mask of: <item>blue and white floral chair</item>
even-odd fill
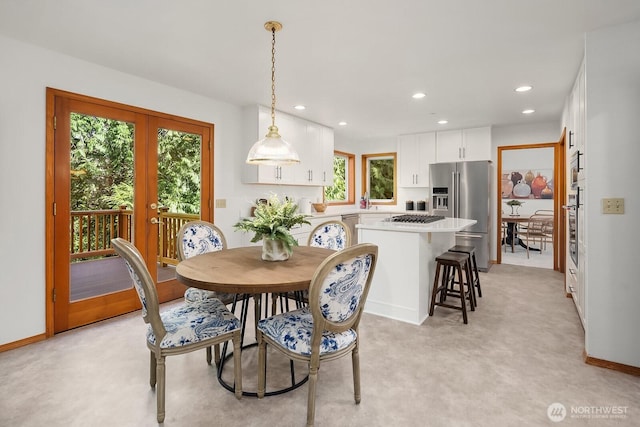
[[[195,220],[186,223],[181,227],[177,235],[177,239],[178,259],[181,261],[200,254],[222,250],[227,248],[226,240],[221,230],[216,226],[210,222],[199,220]],[[186,302],[198,302],[212,298],[219,298],[225,305],[233,302],[236,296],[235,294],[221,293],[190,287],[185,292],[184,296]]]
[[[368,243],[362,243],[337,252],[329,257],[318,267],[310,284],[309,297],[309,305],[300,309],[270,317],[259,321],[257,327],[257,337],[259,346],[258,359],[258,398],[264,397],[266,386],[266,350],[267,344],[283,353],[290,359],[306,361],[309,365],[309,386],[308,393],[307,426],[312,426],[314,421],[316,387],[320,362],[324,360],[332,360],[350,354],[352,359],[355,403],[359,404],[361,399],[360,384],[359,352],[359,340],[358,327],[377,261],[378,246]]]
[[[344,222],[337,220],[322,223],[315,227],[310,233],[307,244],[308,246],[319,247],[335,250],[342,250],[351,245],[351,233],[349,228]]]
[[[351,246],[351,233],[349,228],[344,222],[337,220],[333,220],[324,222],[316,226],[311,232],[308,238],[307,246],[318,247],[339,251]],[[287,299],[291,299],[295,300],[298,307],[308,302],[308,291],[303,291],[291,292],[284,294],[274,294],[272,301],[272,314],[276,311],[278,298],[281,298],[281,307],[283,311],[289,308]]]
[[[241,347],[241,323],[226,307],[219,299],[211,299],[198,303],[184,304],[160,313],[156,288],[143,259],[137,248],[125,239],[118,238],[110,240],[116,252],[124,259],[142,305],[142,315],[145,322],[149,324],[146,336],[147,346],[150,350],[150,386],[156,387],[157,401],[157,422],[162,423],[165,417],[165,360],[166,356],[188,353],[232,340],[233,344],[235,395],[239,400],[242,396]]]
[[[225,236],[219,228],[210,222],[199,220],[196,220],[185,223],[179,230],[176,238],[177,242],[178,258],[181,261],[201,254],[223,250],[227,249],[227,244]],[[232,310],[235,309],[235,300],[244,298],[242,296],[229,293],[216,292],[190,287],[185,291],[184,298],[186,303],[200,303],[212,299],[219,299],[224,305],[233,304]],[[220,348],[218,344],[214,348],[214,356],[215,364],[219,366],[220,360]],[[211,348],[207,348],[207,360],[210,364],[212,357]]]

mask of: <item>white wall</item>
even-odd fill
[[[3,57],[0,72],[0,201],[0,256],[2,275],[0,282],[0,345],[45,333],[45,145],[45,100],[46,87],[50,87],[207,122],[215,123],[214,146],[215,163],[214,167],[215,199],[227,199],[227,209],[215,209],[215,220],[225,234],[230,246],[239,246],[241,236],[233,231],[232,225],[237,222],[241,213],[248,212],[251,201],[270,192],[285,193],[297,198],[303,196],[315,198],[321,195],[321,189],[314,187],[255,186],[241,184],[241,170],[246,154],[241,136],[241,108],[112,70],[0,36],[0,53]]]
[[[586,103],[587,115],[585,168],[586,180],[585,199],[587,256],[586,261],[586,350],[588,355],[597,358],[640,367],[640,310],[638,306],[640,299],[639,273],[636,269],[639,257],[640,228],[637,223],[640,216],[640,203],[637,174],[640,157],[640,49],[640,20],[629,24],[598,30],[586,35]],[[625,215],[603,215],[601,211],[601,198],[620,197],[625,199]]]

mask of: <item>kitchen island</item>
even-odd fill
[[[450,218],[425,224],[415,223],[403,223],[384,221],[371,224],[357,224],[359,243],[374,243],[379,247],[378,261],[364,311],[370,313],[418,325],[422,324],[428,316],[428,312],[435,271],[435,257],[446,251],[455,245],[455,233],[471,225],[475,224],[477,220]]]

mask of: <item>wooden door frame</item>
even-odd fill
[[[128,111],[138,115],[151,116],[163,120],[181,123],[186,127],[197,126],[203,130],[201,158],[210,162],[202,165],[201,188],[202,199],[200,216],[204,220],[213,222],[213,178],[214,174],[213,149],[214,128],[213,124],[171,115],[141,108],[47,87],[46,92],[46,104],[45,127],[46,131],[45,198],[45,337],[49,338],[55,334],[55,313],[54,296],[55,274],[54,256],[55,246],[55,219],[54,204],[56,200],[55,194],[56,168],[55,161],[56,103],[60,98],[95,104]],[[148,221],[158,213],[147,206],[149,187],[144,185],[140,195],[136,193],[134,204],[136,211],[134,217],[136,234],[135,239],[141,253],[146,257],[156,257],[156,250],[146,243],[148,236],[141,234],[147,227]],[[181,297],[184,291],[184,287],[175,281],[176,286],[164,286],[158,291],[161,302]],[[134,164],[135,176],[144,176],[151,161],[144,159]],[[136,148],[142,148],[137,144],[144,144],[144,150],[149,140],[138,141],[138,130],[136,130]],[[151,272],[155,281],[156,273],[155,268]],[[144,133],[148,131],[148,118]],[[139,308],[139,303],[129,311]]]
[[[502,204],[503,202],[501,190],[502,168],[502,152],[510,150],[553,148],[554,152],[554,173],[553,177],[554,185],[554,196],[553,200],[554,214],[554,226],[553,269],[556,271],[564,272],[566,263],[566,232],[565,211],[562,207],[566,198],[566,166],[564,149],[565,143],[565,134],[566,130],[563,130],[560,140],[557,142],[503,146],[497,147],[497,166],[496,170],[497,178],[497,224],[496,228],[497,240],[497,264],[502,264],[502,230],[501,226],[502,222]]]

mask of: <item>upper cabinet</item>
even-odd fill
[[[265,165],[244,165],[243,182],[247,183],[328,186],[333,185],[333,162],[334,140],[333,129],[280,112],[276,112],[276,124],[283,139],[290,143],[297,152],[300,158],[300,163],[296,165],[273,166]],[[271,109],[261,106],[249,106],[244,109],[243,123],[245,131],[245,146],[247,152],[256,141],[263,138],[271,124]]]
[[[429,187],[429,164],[436,162],[436,136],[435,132],[421,134],[403,135],[398,138],[398,164],[399,186],[404,187]]]
[[[574,152],[578,150],[582,153],[584,152],[585,130],[585,92],[586,88],[585,84],[584,63],[580,68],[572,90],[569,96],[569,107],[566,139],[567,137],[567,146],[570,155],[567,158]]]
[[[439,163],[464,161],[487,160],[491,159],[491,127],[482,127],[476,128],[437,132],[436,137],[436,161]]]
[[[303,144],[300,145],[298,153],[301,159],[301,164],[299,180],[304,185],[327,186],[333,185],[333,170],[334,138],[333,129],[314,123],[307,123],[305,127],[306,137]]]

